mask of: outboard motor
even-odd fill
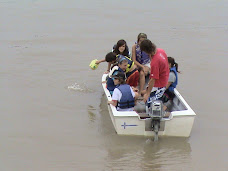
[[[148,108],[148,113],[152,120],[151,126],[152,124],[152,130],[153,130],[155,134],[154,137],[154,141],[157,141],[158,139],[158,133],[160,126],[160,122],[164,114],[163,109],[163,102],[160,100],[155,100],[151,102],[150,105],[149,110]]]

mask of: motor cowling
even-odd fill
[[[148,113],[151,118],[151,123],[152,129],[154,132],[154,141],[157,141],[158,139],[158,134],[160,127],[160,122],[164,114],[163,109],[163,102],[160,100],[155,100],[153,101],[149,104]]]
[[[154,100],[156,101],[152,101],[149,108],[149,112],[148,112],[150,117],[155,120],[161,120],[164,114],[163,109],[163,102],[160,100]]]

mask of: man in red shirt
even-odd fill
[[[162,97],[166,88],[165,88],[168,82],[169,74],[169,66],[167,56],[164,50],[162,49],[156,48],[156,45],[151,42],[150,40],[146,39],[147,40],[143,40],[140,45],[140,49],[145,52],[149,55],[151,59],[151,64],[150,62],[151,67],[150,78],[148,85],[148,87],[145,95],[144,96],[144,102],[150,103],[152,100],[156,100]]]

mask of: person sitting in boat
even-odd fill
[[[125,83],[126,78],[124,73],[119,71],[117,74],[113,75],[112,74],[112,78],[114,78],[114,83],[117,87],[114,89],[112,97],[112,101],[108,101],[108,104],[111,104],[116,107],[118,111],[133,111],[134,109],[135,104],[135,100],[138,96],[138,94],[132,90],[131,86]]]
[[[107,84],[107,88],[112,96],[114,90],[116,87],[116,85],[114,83],[114,78],[112,78],[112,76],[117,74],[119,72],[123,72],[124,74],[128,65],[128,61],[126,60],[124,60],[120,62],[119,61],[118,66],[113,66],[112,70],[111,71],[108,76],[106,84]]]
[[[174,58],[172,57],[168,57],[169,69],[170,69],[168,83],[166,86],[166,90],[163,95],[162,100],[164,104],[164,108],[162,109],[166,110],[168,106],[172,105],[171,104],[171,102],[175,96],[174,91],[174,90],[176,87],[178,83],[178,73],[181,73],[178,70],[178,63],[176,63]]]
[[[147,76],[150,72],[150,59],[149,55],[140,49],[140,45],[143,40],[147,39],[147,35],[144,33],[139,33],[138,38],[137,36],[137,41],[132,47],[132,59],[136,65],[139,71],[139,80],[140,78],[139,92],[140,94],[143,90],[145,85],[145,76]]]
[[[129,69],[129,58],[128,60],[125,56],[119,55],[117,56],[119,56],[118,59],[118,64],[119,68],[120,68],[126,73],[126,77],[127,77],[126,83],[130,85],[130,86],[137,87],[139,79],[139,73],[136,67],[132,61],[132,64],[130,65],[134,65]],[[126,66],[127,63],[127,68]]]
[[[116,55],[120,55],[118,54],[125,56],[130,57],[129,49],[125,40],[122,39],[118,41],[113,47],[113,51]]]
[[[129,57],[129,49],[125,40],[122,39],[118,41],[117,44],[115,44],[113,48],[113,52],[117,55],[114,56],[118,55],[121,55]],[[96,63],[97,65],[101,63],[101,62],[105,62],[105,61],[108,62],[108,66],[107,71],[104,73],[109,73],[111,68],[111,65],[114,64],[110,61],[109,60],[107,61],[106,56],[105,59],[99,60],[96,61]],[[116,62],[116,58],[115,61],[113,62]]]
[[[110,77],[113,75],[117,73],[118,71],[126,73],[126,71],[128,67],[128,60],[124,57],[118,59],[118,64],[112,68],[111,73],[110,71],[109,76],[107,80],[107,88],[110,92],[111,95],[112,93],[113,89],[114,91],[115,86],[112,78]],[[127,73],[126,76],[127,74],[127,79],[126,83],[130,85],[131,86],[136,87],[138,83],[139,75],[137,69],[136,69],[132,71]]]

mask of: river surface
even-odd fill
[[[146,1],[127,0],[123,1],[117,0],[67,0],[29,0],[0,0],[0,138],[0,170],[39,170],[92,170],[154,170],[169,171],[228,170],[227,160],[228,156],[228,105],[227,101],[228,71],[228,11],[228,0],[196,0],[188,1],[176,0]],[[92,59],[102,59],[105,55],[119,39],[125,39],[131,49],[139,32],[145,32],[151,41],[167,52],[168,56],[173,56],[179,64],[180,72],[178,90],[193,109],[197,115],[189,138],[159,138],[159,142],[153,142],[152,138],[135,136],[120,136],[116,134],[108,113],[106,101],[101,85],[101,76],[107,67],[107,63],[100,64],[97,70],[91,70],[88,65]]]

